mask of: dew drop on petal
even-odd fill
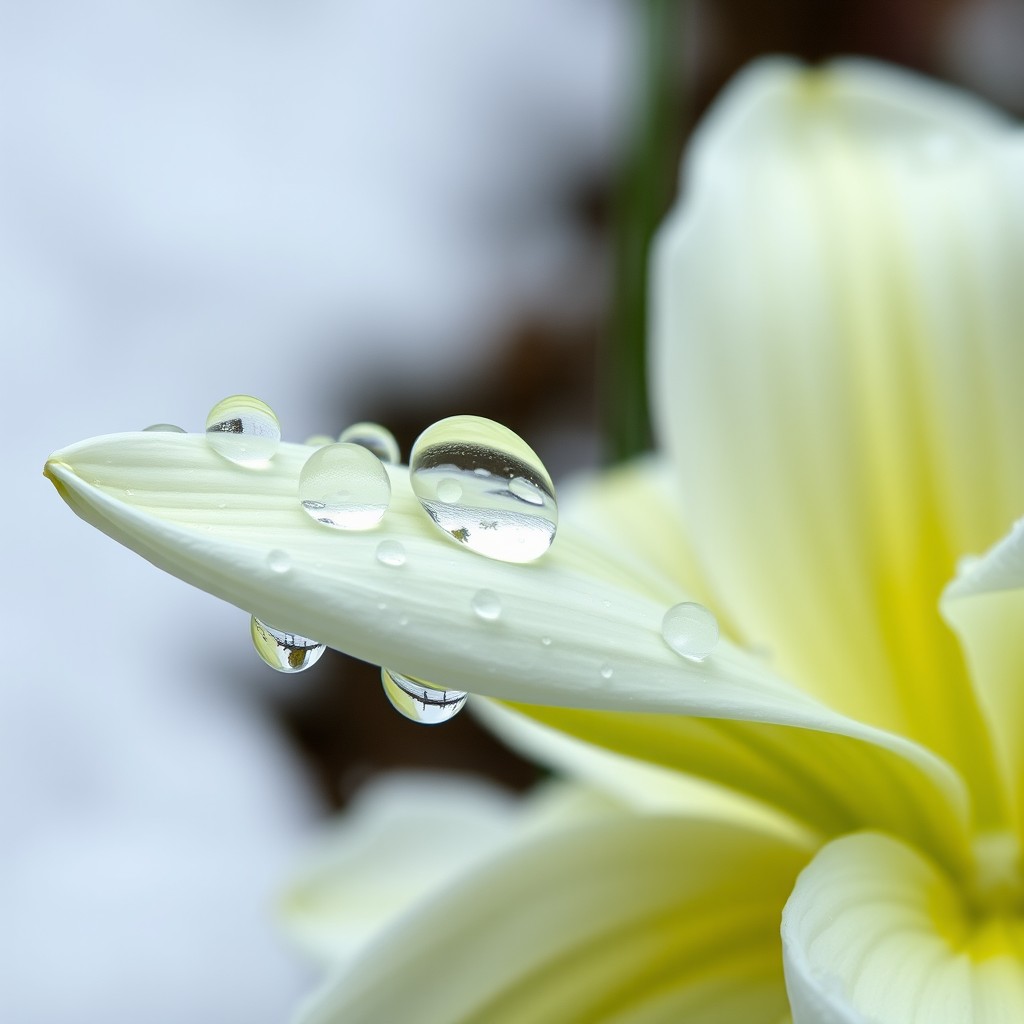
[[[381,667],[381,679],[384,692],[394,708],[405,717],[419,724],[432,725],[450,721],[465,705],[469,696],[466,692],[440,689],[394,671]]]
[[[666,643],[677,653],[693,661],[703,661],[713,650],[719,639],[719,627],[714,615],[707,607],[695,602],[682,602],[669,609],[664,615],[662,625],[662,635]]]
[[[492,590],[483,589],[476,592],[471,599],[472,609],[479,618],[486,621],[496,621],[501,617],[502,605],[499,595]]]
[[[552,643],[552,638],[549,636],[541,636],[541,644],[546,647],[550,646]]]
[[[285,573],[291,568],[291,561],[289,555],[285,551],[278,549],[272,549],[267,556],[267,564],[271,571],[281,574]]]
[[[371,422],[359,422],[347,427],[338,438],[339,442],[354,443],[368,449],[382,462],[386,464],[397,464],[400,460],[400,449],[397,441],[392,433],[382,425]]]
[[[519,563],[532,561],[548,551],[557,528],[557,504],[553,484],[539,457],[517,434],[500,424],[481,417],[464,415],[443,419],[425,430],[413,445],[410,461],[411,485],[425,512],[446,535],[473,551],[496,560]]]
[[[144,428],[144,432],[156,432],[179,433],[183,434],[187,432],[181,427],[174,424],[166,423],[156,423]]]
[[[614,673],[612,666],[607,663],[601,665],[599,672],[601,677],[606,680],[611,679]]]
[[[224,399],[215,405],[208,415],[206,423],[206,435],[208,443],[220,455],[236,464],[252,468],[265,466],[277,451],[281,438],[281,430],[277,416],[267,405],[258,399],[245,395],[235,395]]]
[[[406,558],[406,553],[404,547],[400,542],[388,539],[381,542],[376,549],[376,558],[382,564],[394,567],[399,567],[405,564]]]
[[[315,664],[324,652],[326,645],[299,635],[278,630],[270,626],[253,616],[251,620],[251,634],[254,646],[261,659],[272,668],[282,673],[293,673],[305,670]]]
[[[380,522],[390,504],[391,492],[390,479],[380,460],[367,449],[359,445],[347,443],[334,443],[316,450],[307,460],[300,473],[298,497],[303,509],[317,522],[329,527],[346,530],[368,529]]]

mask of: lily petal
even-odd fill
[[[840,839],[822,849],[800,877],[783,915],[782,934],[787,986],[795,1024],[1007,1024],[1024,1019],[1024,969],[1018,956],[1022,926],[1014,920],[978,921],[942,872],[917,852],[888,836],[865,833]]]
[[[71,507],[86,520],[166,570],[284,630],[312,637],[357,657],[439,685],[523,703],[767,722],[812,732],[795,734],[788,728],[769,742],[790,772],[808,788],[828,769],[822,758],[842,749],[835,777],[853,765],[885,778],[880,791],[893,794],[904,820],[893,824],[953,866],[963,861],[968,808],[961,781],[939,758],[907,740],[838,715],[766,670],[764,664],[726,641],[701,665],[678,656],[663,642],[660,626],[667,602],[650,596],[630,563],[618,563],[615,550],[576,533],[565,515],[554,549],[538,563],[518,565],[481,558],[442,538],[418,505],[403,467],[389,466],[393,504],[379,529],[368,531],[337,531],[316,525],[297,503],[297,480],[309,448],[284,444],[266,469],[243,469],[217,456],[201,436],[137,433],[95,438],[53,455],[46,469]],[[473,596],[483,588],[499,595],[501,617],[484,620],[472,613]],[[401,544],[407,559],[398,567],[376,559],[377,545],[385,539]],[[833,733],[847,742],[819,746],[813,732]],[[714,752],[720,757],[737,744],[731,737]],[[858,786],[848,778],[841,787],[849,793]],[[857,753],[866,743],[875,749],[867,756]]]
[[[1003,819],[1002,789],[959,650],[935,609],[959,553],[985,549],[1024,504],[1024,467],[1017,444],[1024,431],[1024,349],[1018,336],[1024,317],[1024,152],[1018,132],[995,112],[948,88],[863,62],[844,62],[808,72],[788,62],[766,62],[739,77],[703,125],[685,169],[684,198],[658,238],[654,275],[652,384],[662,440],[675,462],[682,503],[699,558],[748,643],[770,645],[779,670],[845,713],[915,738],[949,759],[969,780],[982,824]]]
[[[553,830],[498,857],[415,911],[359,958],[299,1016],[302,1024],[325,1024],[415,1020],[421,1024],[448,1024],[452,1021],[511,1024],[532,1020],[597,1020],[635,1023],[682,1019],[695,1024],[775,1024],[786,1008],[778,951],[778,916],[806,855],[781,841],[721,823],[619,814],[588,824]]]
[[[1021,684],[1024,672],[1024,524],[1019,522],[1009,534],[982,557],[970,560],[961,573],[947,588],[942,599],[943,614],[960,637],[1000,761],[1011,784],[1015,823],[1019,832],[1024,826],[1024,688]]]
[[[374,779],[330,831],[321,836],[290,884],[279,908],[286,929],[301,946],[328,963],[339,964],[349,959],[411,906],[435,888],[447,884],[503,846],[516,831],[521,816],[517,802],[509,794],[472,779],[437,773],[396,773]]]

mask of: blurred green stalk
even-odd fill
[[[604,416],[605,454],[607,462],[619,462],[652,447],[647,398],[645,345],[647,332],[648,255],[652,237],[673,199],[684,121],[682,48],[684,0],[644,0],[641,79],[637,90],[634,138],[613,199],[612,213],[615,248],[615,293],[603,363],[601,406]]]

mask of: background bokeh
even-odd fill
[[[482,4],[466,0],[338,0],[330,3],[57,0],[38,4],[0,3],[0,317],[11,440],[3,486],[2,625],[6,639],[0,693],[0,1020],[15,1022],[280,1022],[317,978],[276,934],[272,899],[307,839],[373,774],[394,766],[428,766],[477,772],[515,789],[530,785],[536,772],[462,716],[441,729],[421,729],[395,716],[381,694],[376,670],[330,653],[303,676],[277,677],[250,651],[247,616],[165,576],[73,518],[39,473],[48,452],[86,436],[170,421],[197,431],[216,400],[235,391],[257,394],[277,409],[289,441],[369,417],[389,425],[407,449],[423,426],[454,411],[486,414],[519,430],[544,457],[556,480],[624,449],[619,402],[629,412],[628,369],[643,333],[643,250],[648,228],[669,203],[679,151],[694,120],[735,69],[764,52],[874,54],[966,85],[1017,113],[1024,112],[1024,8],[1015,0],[744,4],[738,0],[520,0]]]

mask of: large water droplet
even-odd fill
[[[349,443],[335,443],[316,450],[307,460],[300,473],[298,497],[304,510],[318,522],[330,527],[348,530],[361,530],[375,526],[381,519],[389,506],[391,494],[390,478],[379,459],[363,446]]]
[[[412,678],[382,667],[381,678],[383,689],[392,706],[404,716],[414,722],[430,725],[443,723],[454,717],[466,705],[468,694],[462,691],[444,690],[429,686]]]
[[[179,433],[183,434],[187,432],[181,427],[174,424],[166,423],[156,423],[144,428],[144,432],[158,432]]]
[[[471,603],[473,610],[478,617],[486,621],[496,621],[501,617],[502,605],[499,595],[492,590],[483,589],[476,592],[471,599]]]
[[[215,405],[208,415],[206,423],[206,436],[209,444],[218,454],[237,464],[249,467],[264,467],[276,452],[281,438],[281,430],[277,416],[263,401],[246,395],[235,395],[224,399]]]
[[[340,442],[354,443],[368,449],[384,463],[389,464],[397,464],[400,460],[400,449],[397,441],[392,433],[382,425],[371,422],[360,422],[351,425],[344,430],[339,437]]]
[[[477,416],[456,416],[439,421],[423,432],[414,444],[410,460],[411,482],[414,492],[432,521],[446,534],[477,553],[507,562],[529,562],[543,555],[551,545],[557,526],[557,506],[553,484],[539,457],[517,434],[496,422]]]
[[[296,634],[289,633],[275,629],[253,616],[251,620],[251,635],[255,649],[264,662],[272,668],[280,672],[291,673],[302,671],[312,666],[319,660],[325,649],[326,645]]]
[[[719,639],[719,626],[713,613],[703,605],[693,602],[682,602],[669,609],[665,614],[662,625],[662,635],[667,644],[677,653],[694,661],[703,661],[713,650]]]
[[[376,556],[378,561],[383,564],[394,567],[399,567],[405,564],[406,558],[406,553],[404,547],[400,542],[388,539],[381,542],[376,549]]]

